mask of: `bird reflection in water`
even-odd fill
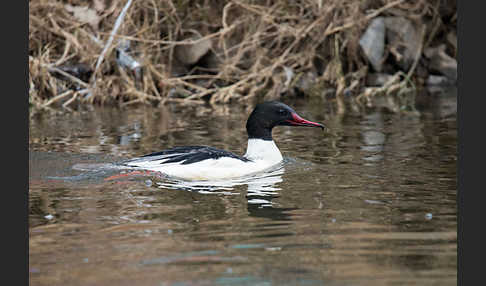
[[[246,185],[247,189],[247,195],[246,193],[248,211],[251,216],[262,217],[266,217],[274,219],[285,219],[286,215],[283,213],[289,209],[278,208],[276,203],[271,200],[280,196],[279,192],[281,189],[278,184],[283,181],[282,176],[285,172],[284,164],[283,162],[264,172],[260,172],[251,176],[247,176],[242,178],[222,180],[218,181],[187,181],[167,178],[164,180],[156,183],[157,187],[164,188],[175,189],[189,191],[204,194],[240,195],[239,190]]]

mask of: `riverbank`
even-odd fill
[[[415,92],[420,89],[457,84],[457,20],[456,1],[337,1],[274,1],[270,4],[264,1],[199,1],[195,4],[190,1],[94,1],[88,6],[82,1],[54,1],[36,0],[29,3],[29,104],[36,108],[63,107],[67,109],[86,104],[117,105],[146,104],[157,105],[172,101],[187,103],[218,103],[243,102],[256,99],[278,99],[284,96],[319,96],[335,100],[338,109],[345,110],[345,100],[351,100],[358,104],[366,104],[379,94],[391,96]]]

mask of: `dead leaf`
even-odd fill
[[[69,5],[71,4],[66,4],[65,7],[66,10],[72,13],[75,18],[81,22],[86,23],[87,23],[93,27],[93,29],[97,30],[101,18],[98,16],[96,11],[87,7],[75,6]]]
[[[106,8],[105,5],[105,1],[103,0],[95,0],[93,1],[94,5],[93,5],[95,10],[99,12],[103,12]]]

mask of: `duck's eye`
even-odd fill
[[[287,115],[288,111],[287,113],[287,110],[283,109],[279,109],[278,112],[280,115]]]

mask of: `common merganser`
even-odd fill
[[[256,105],[249,117],[246,124],[248,143],[246,152],[242,157],[228,151],[206,146],[187,146],[177,147],[149,154],[123,162],[122,165],[161,173],[168,176],[185,180],[212,180],[231,179],[245,176],[265,170],[282,162],[283,158],[272,137],[272,128],[279,125],[288,126],[297,126],[320,127],[323,131],[326,126],[302,118],[291,108],[282,102],[270,101]]]

